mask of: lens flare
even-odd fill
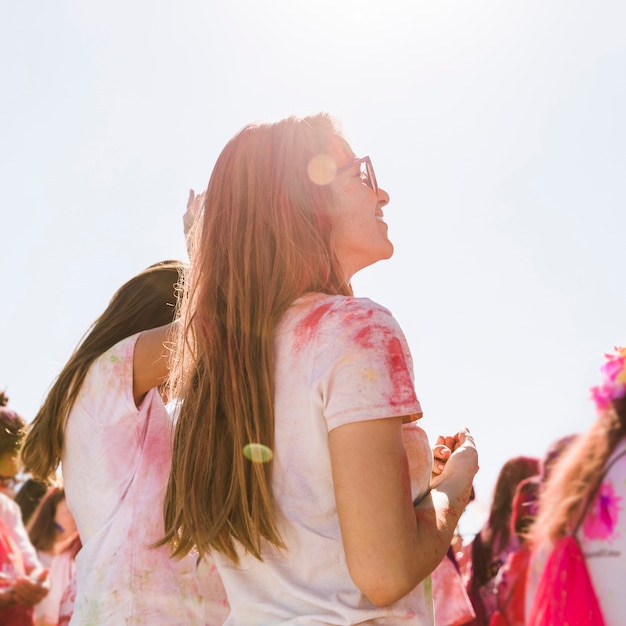
[[[330,184],[334,179],[337,169],[335,160],[330,156],[326,154],[319,154],[310,159],[307,169],[308,175],[311,181],[316,184],[322,186]]]
[[[243,455],[250,461],[256,463],[265,463],[271,461],[273,457],[273,453],[271,449],[263,444],[255,443],[250,443],[243,447]]]

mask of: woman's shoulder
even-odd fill
[[[397,334],[401,334],[400,328],[396,320],[388,309],[368,298],[318,293],[309,293],[296,300],[292,305],[282,321],[278,333],[282,335],[282,331],[294,332],[297,337],[310,339],[315,336],[340,333],[345,334],[346,338],[356,332],[369,332],[374,328],[390,330]]]
[[[80,390],[79,397],[70,414],[69,423],[74,422],[72,418],[76,412],[86,413],[100,423],[107,416],[106,422],[110,423],[114,416],[120,414],[137,413],[132,391],[133,371],[133,358],[135,346],[140,332],[120,341],[100,355],[91,366]]]
[[[307,294],[297,299],[293,304],[291,308],[294,314],[301,316],[313,315],[318,319],[325,317],[360,316],[368,316],[381,315],[393,318],[392,314],[387,308],[368,298],[362,297],[317,293]]]

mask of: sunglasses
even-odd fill
[[[375,194],[378,194],[378,186],[371,160],[369,156],[364,156],[366,157],[358,158],[347,164],[337,169],[335,173],[339,173],[359,165],[361,178],[363,183],[373,190]]]

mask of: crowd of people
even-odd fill
[[[600,416],[589,432],[556,443],[543,460],[524,456],[511,459],[500,470],[487,523],[468,545],[459,545],[458,522],[472,496],[479,455],[470,431],[461,423],[456,433],[430,438],[420,425],[422,411],[415,389],[411,354],[404,333],[389,310],[352,292],[351,279],[358,271],[394,254],[383,213],[391,197],[378,184],[370,157],[356,155],[330,115],[318,115],[244,127],[221,151],[204,193],[190,195],[184,221],[190,262],[161,261],[145,269],[121,286],[78,344],[30,424],[3,405],[0,413],[0,496],[0,623],[8,626],[157,625],[243,626],[364,624],[450,626],[556,626],[554,601],[547,618],[545,577],[556,568],[552,553],[563,537],[576,538],[583,550],[605,624],[619,624],[624,522],[619,515],[625,487],[626,351],[608,357],[602,385],[593,390]],[[29,478],[17,493],[10,491],[21,469]]]

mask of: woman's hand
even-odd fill
[[[451,437],[439,437],[435,448],[439,448],[439,460],[435,459],[434,465],[444,466],[433,476],[432,487],[435,488],[443,484],[444,480],[451,480],[464,482],[468,483],[467,494],[468,498],[471,491],[471,484],[474,476],[478,470],[478,454],[473,437],[467,428]],[[450,454],[446,453],[444,449],[450,449]],[[449,457],[443,460],[445,456]]]
[[[186,210],[183,216],[183,220],[185,239],[187,240],[189,236],[189,233],[201,214],[204,201],[205,191],[196,196],[194,189],[190,189]]]
[[[7,586],[0,588],[0,609],[7,608],[15,603],[14,596],[13,588],[10,586]]]
[[[439,435],[436,443],[432,450],[433,454],[433,463],[432,474],[435,476],[439,475],[444,469],[446,463],[453,451],[455,443],[455,438],[450,436],[446,437]]]
[[[47,569],[37,570],[33,578],[23,576],[19,576],[12,582],[12,593],[13,599],[16,604],[32,606],[40,602],[48,593],[50,588],[49,581],[49,572]]]

